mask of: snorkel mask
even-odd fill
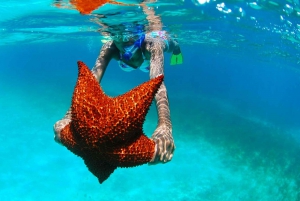
[[[133,45],[126,47],[124,47],[125,53],[122,54],[122,58],[124,58],[126,60],[130,60],[138,49],[141,48],[142,43],[143,43],[145,38],[145,34],[141,34],[141,35],[138,40],[135,41]]]

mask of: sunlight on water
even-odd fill
[[[228,1],[221,2],[217,1],[181,1],[171,2],[165,1],[147,4],[149,9],[153,9],[156,13],[162,17],[162,21],[165,29],[182,43],[189,44],[204,43],[210,45],[217,45],[226,46],[229,48],[239,48],[243,47],[245,43],[256,43],[253,37],[246,34],[249,29],[254,31],[257,30],[261,34],[274,34],[279,36],[281,40],[290,42],[292,47],[298,50],[300,47],[300,13],[299,2],[295,0],[283,2],[271,1],[240,1],[236,2]],[[103,23],[115,27],[121,23],[127,23],[132,22],[147,25],[146,17],[139,5],[133,6],[125,6],[106,4],[102,7],[96,10],[89,16],[80,16],[76,10],[66,0],[59,3],[63,6],[57,7],[52,1],[44,2],[31,1],[26,4],[20,4],[17,2],[11,1],[1,5],[0,9],[5,11],[0,20],[1,39],[1,44],[12,44],[16,42],[34,42],[39,41],[52,42],[64,40],[70,38],[85,39],[86,33],[90,33],[90,37],[102,37],[97,33],[97,29],[107,33],[114,32],[111,28],[102,27]],[[230,26],[239,28],[239,32],[235,31],[230,35],[226,34],[229,27]],[[278,54],[272,51],[270,46],[270,54]],[[295,62],[299,62],[299,54],[297,59],[294,58]],[[138,3],[134,1],[124,2],[127,3]],[[45,16],[53,16],[50,18],[45,18]],[[14,7],[14,12],[9,11]],[[105,41],[106,36],[102,36]],[[269,44],[266,40],[265,45]],[[88,21],[89,25],[85,25]]]
[[[231,23],[238,23],[237,26],[253,28],[278,33],[287,39],[293,42],[299,43],[299,28],[300,10],[298,1],[282,3],[283,2],[267,1],[256,2],[238,1],[237,3],[229,2],[208,1],[205,0],[201,1],[192,1],[193,5],[187,2],[183,3],[176,1],[177,5],[173,3],[160,2],[148,4],[150,9],[154,9],[159,14],[161,13],[164,24],[171,32],[175,25],[170,20],[177,21],[176,26],[179,26],[182,19],[188,19],[190,22],[182,22],[181,26],[186,27],[180,31],[173,30],[173,34],[178,35],[178,37],[184,41],[184,37],[179,33],[186,34],[186,31],[190,31],[194,30],[190,26],[192,22],[205,22],[210,19],[220,20]],[[5,23],[1,27],[2,32],[18,31],[17,27],[9,27],[9,21],[21,19],[35,13],[44,13],[49,12],[53,14],[54,18],[52,26],[55,26],[55,16],[59,12],[69,14],[74,14],[78,13],[68,4],[68,1],[64,1],[60,4],[65,5],[58,8],[53,5],[51,0],[47,2],[43,1],[39,2],[34,1],[30,1],[25,4],[21,4],[12,0],[1,5],[0,9],[4,12],[0,20]],[[113,5],[106,5],[94,12],[94,14],[101,13],[108,14],[114,12],[114,15],[107,16],[106,23],[114,23],[123,18],[133,18],[143,14],[138,4],[134,6],[125,7]],[[271,21],[269,21],[265,11],[270,12]],[[123,15],[115,15],[120,9]],[[59,30],[60,26],[53,29]],[[42,23],[39,28],[43,29]],[[80,33],[81,28],[77,28]],[[185,18],[178,19],[180,16]],[[136,20],[145,20],[136,18]],[[59,19],[64,21],[64,18]],[[14,12],[11,12],[12,8]]]

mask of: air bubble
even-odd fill
[[[292,26],[292,22],[291,21],[287,21],[287,24],[290,26]]]
[[[224,3],[220,3],[222,4],[217,4],[216,9],[219,10],[219,11],[227,14],[232,12],[232,10],[227,8],[227,6],[226,8]]]
[[[256,3],[258,2],[251,2],[253,3],[249,3],[250,7],[254,9],[258,9],[256,10],[263,8]]]
[[[294,9],[293,8],[293,7],[288,4],[286,4],[283,10],[287,15],[288,13],[288,15],[292,13]]]

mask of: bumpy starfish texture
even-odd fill
[[[146,137],[143,133],[143,124],[147,113],[155,95],[163,80],[163,74],[144,83],[124,94],[116,97],[110,97],[105,94],[97,81],[89,69],[84,63],[79,61],[78,64],[79,73],[77,82],[73,93],[71,109],[71,121],[61,132],[61,143],[76,155],[82,157],[87,167],[98,179],[100,183],[104,182],[117,167],[132,167],[146,163],[150,161],[154,155],[155,147],[154,141]]]

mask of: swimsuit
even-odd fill
[[[138,69],[144,72],[149,72],[150,68],[150,60],[146,60],[146,58],[143,52],[142,53],[142,54],[144,61],[139,68],[134,68],[130,66],[123,62],[122,55],[121,51],[120,54],[120,60],[118,62],[120,68],[126,72],[130,72],[134,70]],[[156,38],[158,37],[164,40],[165,44],[166,42],[167,49],[169,49],[169,45],[168,40],[166,35],[166,31],[154,31],[150,33],[150,35],[152,38]]]
[[[134,68],[130,66],[123,62],[122,58],[122,54],[120,52],[120,60],[118,61],[119,65],[120,68],[126,72],[130,72],[134,70],[139,69],[144,72],[149,72],[150,68],[150,60],[146,60],[145,56],[144,55],[142,51],[142,53],[144,61],[141,65],[140,67],[136,68]]]

